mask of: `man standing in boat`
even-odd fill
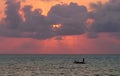
[[[85,63],[85,59],[83,57],[83,63]]]

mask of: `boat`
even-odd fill
[[[73,62],[76,64],[85,64],[85,62],[75,61]]]
[[[82,62],[78,61],[75,60],[74,63],[77,64],[86,64],[84,60],[84,57]]]

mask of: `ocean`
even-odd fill
[[[0,76],[120,76],[120,55],[96,55],[98,54],[90,55],[59,55],[55,54],[57,55],[0,55]],[[77,64],[73,63],[74,61],[75,60],[82,61],[82,58],[84,58],[86,64]]]

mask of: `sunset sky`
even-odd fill
[[[0,3],[0,54],[120,54],[120,4],[120,0],[1,0]]]

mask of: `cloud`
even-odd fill
[[[119,9],[120,5],[120,1],[118,0],[109,0],[109,2],[105,4],[103,4],[100,2],[99,2],[96,4],[92,3],[91,6],[94,11],[91,16],[95,21],[94,25],[90,28],[93,28],[95,30],[93,31],[100,32],[120,32],[120,20],[119,22],[120,18],[120,14],[119,16],[120,12],[120,7]]]
[[[44,39],[52,37],[52,35],[49,21],[47,20],[45,16],[41,15],[42,11],[41,9],[35,9],[34,11],[30,10],[33,8],[30,6],[26,6],[22,9],[25,15],[24,18],[25,16],[25,23],[24,21],[22,29],[25,33],[26,32],[33,34],[28,37],[32,36],[30,37],[34,38],[39,39]]]
[[[5,28],[0,28],[0,36],[9,37],[22,37],[22,32],[18,30],[11,29]]]
[[[20,13],[19,15],[20,6],[20,2],[18,2],[15,0],[6,0],[6,5],[7,5],[5,13],[6,15],[5,21],[7,25],[6,26],[6,27],[11,29],[15,29],[19,28],[20,24],[21,26],[22,20]]]
[[[52,24],[61,24],[63,25],[61,29],[56,32],[56,34],[61,35],[70,35],[81,34],[85,32],[85,27],[86,29],[85,24],[85,22],[87,18],[87,13],[88,15],[87,8],[84,6],[80,6],[76,3],[70,3],[69,5],[65,4],[58,4],[52,7],[48,13],[48,14],[47,16]]]
[[[5,23],[6,24],[2,24],[1,22],[0,27],[0,34],[1,36],[10,37],[22,37],[31,38],[42,39],[46,39],[52,37],[52,33],[50,32],[51,28],[50,29],[49,21],[47,21],[46,16],[41,15],[42,11],[41,9],[34,9],[36,10],[32,11],[32,6],[24,6],[22,10],[24,14],[25,21],[22,20],[22,17],[19,12],[20,10],[20,2],[15,0],[9,1],[11,0],[7,0],[6,3],[7,7],[6,8],[5,15],[6,13],[6,18],[3,19]]]
[[[5,14],[6,14],[6,18],[3,19],[0,23],[0,34],[1,36],[10,37],[21,37],[22,32],[20,31],[19,30],[20,27],[22,23],[22,19],[20,13],[19,15],[20,6],[20,2],[19,2],[15,0],[9,1],[11,0],[6,0],[6,6],[7,4]]]
[[[96,38],[99,36],[96,34],[103,32],[120,32],[120,14],[119,16],[120,10],[120,1],[118,0],[111,0],[105,4],[103,4],[100,2],[96,3],[98,4],[92,3],[91,2],[91,7],[93,10],[92,12],[88,12],[86,7],[81,5],[78,5],[77,3],[63,4],[58,4],[54,6],[52,6],[47,15],[47,16],[42,15],[42,11],[43,10],[39,9],[32,10],[32,6],[28,5],[23,7],[22,10],[21,10],[20,1],[15,0],[9,1],[11,0],[6,0],[6,12],[5,10],[6,17],[0,23],[0,36],[11,37],[21,37],[26,38],[43,39],[47,39],[55,36],[72,35],[79,35],[83,34],[87,32],[88,34],[88,38]],[[91,24],[89,28],[87,28],[86,22],[89,18],[94,20],[96,21],[92,24]],[[50,25],[61,24],[62,26],[61,28],[54,31]],[[25,21],[22,20],[22,17],[19,12],[20,10],[23,12]],[[59,37],[58,39],[60,39]]]
[[[14,37],[22,37],[38,39],[46,39],[50,38],[54,36],[65,35],[70,35],[83,34],[85,31],[85,24],[84,24],[87,18],[87,10],[85,6],[80,6],[76,3],[70,3],[69,5],[65,4],[58,4],[52,7],[49,12],[47,16],[42,15],[42,11],[43,10],[39,9],[32,10],[32,6],[28,5],[23,7],[22,10],[23,14],[24,12],[24,17],[25,21],[22,20],[22,17],[19,12],[20,10],[20,2],[15,0],[10,1],[8,0],[6,2],[7,7],[6,8],[5,15],[6,13],[6,18],[4,18],[4,20],[5,24],[0,24],[3,26],[0,26],[1,27],[0,34],[1,36]],[[55,24],[59,24],[58,23],[63,25],[62,28],[56,31],[53,31],[51,27],[51,25]]]

